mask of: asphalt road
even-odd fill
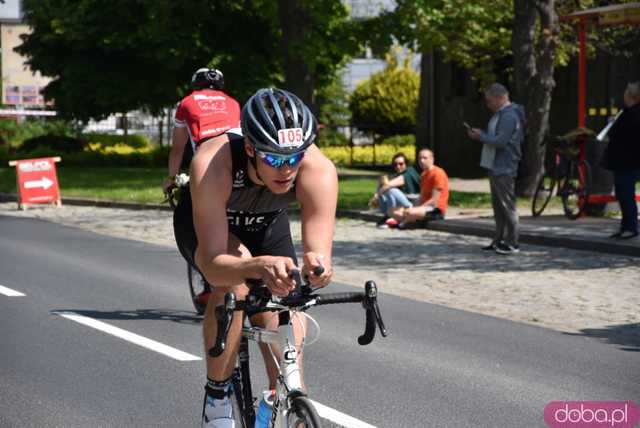
[[[188,299],[184,264],[174,249],[103,236],[42,221],[0,216],[0,427],[198,427],[203,393],[204,369],[200,318],[195,315]],[[640,400],[640,357],[637,347],[613,344],[382,294],[379,303],[391,336],[362,348],[355,340],[362,333],[364,316],[357,305],[327,306],[310,312],[321,325],[320,340],[306,349],[306,377],[313,400],[338,412],[320,412],[340,423],[326,421],[328,426],[388,427],[544,427],[543,413],[546,403],[557,400]],[[266,381],[258,358],[253,359],[256,386]],[[333,290],[346,291],[349,287],[336,284]],[[9,296],[13,290],[24,295]]]

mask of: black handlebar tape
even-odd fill
[[[224,352],[226,345],[226,341],[228,333],[233,317],[233,313],[236,308],[236,303],[235,294],[229,291],[225,296],[225,304],[217,306],[215,309],[215,314],[217,322],[217,333],[215,345],[208,352],[211,357],[218,357]]]
[[[317,301],[317,305],[335,304],[342,303],[355,303],[362,302],[365,297],[361,292],[357,293],[349,292],[339,293],[322,294],[314,296]]]
[[[375,335],[375,331],[376,327],[375,322],[375,316],[372,309],[366,309],[366,319],[365,330],[364,334],[358,337],[358,343],[361,345],[367,345],[372,342]]]

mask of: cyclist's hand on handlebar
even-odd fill
[[[255,258],[259,261],[260,271],[260,276],[263,281],[272,294],[282,297],[287,296],[296,286],[294,279],[288,273],[296,267],[292,259],[288,257],[270,256],[260,256]]]
[[[303,265],[302,272],[304,278],[308,278],[308,280],[314,288],[322,288],[330,283],[332,275],[332,268],[330,260],[326,260],[323,255],[312,252],[306,252],[303,257]],[[323,268],[325,270],[319,275],[315,274],[320,270],[319,268]]]

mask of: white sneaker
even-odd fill
[[[222,399],[216,399],[208,395],[207,396],[202,421],[202,428],[235,428],[235,424],[233,416],[233,407],[230,398],[226,397]]]

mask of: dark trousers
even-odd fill
[[[616,170],[614,173],[614,180],[615,194],[620,206],[622,213],[622,217],[620,230],[625,231],[638,232],[638,210],[636,201],[635,186],[636,182],[640,180],[640,170]]]
[[[496,229],[494,237],[494,244],[503,241],[508,245],[518,246],[519,234],[518,229],[519,219],[516,207],[515,179],[507,175],[501,175],[499,176],[489,176],[492,204]]]

